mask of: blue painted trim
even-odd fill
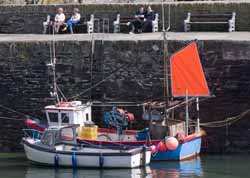
[[[76,152],[73,152],[72,157],[72,165],[73,169],[76,169],[77,167],[77,157],[75,153]]]
[[[152,160],[181,160],[186,159],[193,156],[197,155],[200,153],[201,143],[201,137],[198,137],[194,139],[183,143],[180,143],[177,149],[170,151],[172,150],[168,150],[165,152],[158,152],[154,155],[152,155]]]
[[[55,154],[54,159],[54,167],[57,168],[59,167],[59,158],[58,154]]]

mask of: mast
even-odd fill
[[[56,74],[56,62],[55,49],[55,45],[54,38],[52,42],[53,52],[53,63],[52,67],[53,71],[53,81],[54,95],[56,98],[57,102],[58,102],[60,101],[57,90]]]
[[[164,99],[166,104],[165,105],[165,120],[168,116],[167,111],[167,109],[169,105],[169,83],[168,76],[169,78],[168,65],[168,55],[169,57],[168,50],[168,45],[166,36],[165,21],[165,15],[164,4],[164,0],[162,2],[162,13],[163,25],[162,29],[163,33],[163,52],[164,64],[163,62],[164,68]],[[170,22],[168,25],[167,32],[170,28]],[[170,8],[168,9],[170,10]],[[169,12],[170,15],[170,11]],[[170,19],[170,16],[169,17]]]
[[[89,98],[91,102],[92,100],[92,93],[93,79],[93,63],[94,57],[95,45],[95,41],[94,36],[92,33],[91,46],[91,64],[90,68],[91,72],[90,75],[91,73],[90,80],[90,86],[91,84],[90,89],[90,95]]]

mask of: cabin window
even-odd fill
[[[49,133],[45,133],[42,140],[42,143],[46,145],[51,146],[53,145],[53,133],[47,132]]]
[[[61,122],[63,123],[67,123],[68,125],[69,122],[69,118],[68,113],[61,113]]]
[[[86,121],[89,121],[89,116],[87,112],[86,115]]]
[[[48,113],[50,122],[58,122],[58,113],[54,113],[50,112]]]
[[[61,130],[61,134],[60,135],[62,140],[71,141],[75,140],[74,139],[74,133],[72,128],[64,128]]]

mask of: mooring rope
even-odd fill
[[[245,111],[236,116],[226,118],[222,120],[218,121],[209,122],[205,123],[200,123],[201,126],[206,127],[214,128],[219,127],[224,127],[230,125],[231,125],[236,122],[244,118],[244,116],[250,112],[250,108]],[[197,123],[194,121],[193,121],[193,122]]]

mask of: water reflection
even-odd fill
[[[73,170],[69,168],[63,168],[56,170],[52,168],[38,167],[30,166],[27,170],[25,178],[71,178],[69,177],[78,178],[129,178],[148,178],[152,177],[151,174],[151,170],[149,166],[145,168],[125,169],[81,169]]]
[[[74,172],[71,168],[67,168],[61,169],[56,170],[50,167],[38,167],[34,165],[29,165],[26,174],[25,178],[67,178],[71,177],[76,178],[171,178],[196,177],[202,177],[203,173],[201,164],[201,160],[198,156],[198,158],[190,160],[178,162],[154,162],[149,166],[145,168],[125,169],[79,169]]]
[[[191,177],[196,176],[201,177],[203,176],[203,172],[202,168],[201,161],[200,157],[197,157],[197,158],[189,160],[187,160],[179,162],[153,162],[153,164],[151,164],[151,167],[152,177],[163,178],[176,178]]]

